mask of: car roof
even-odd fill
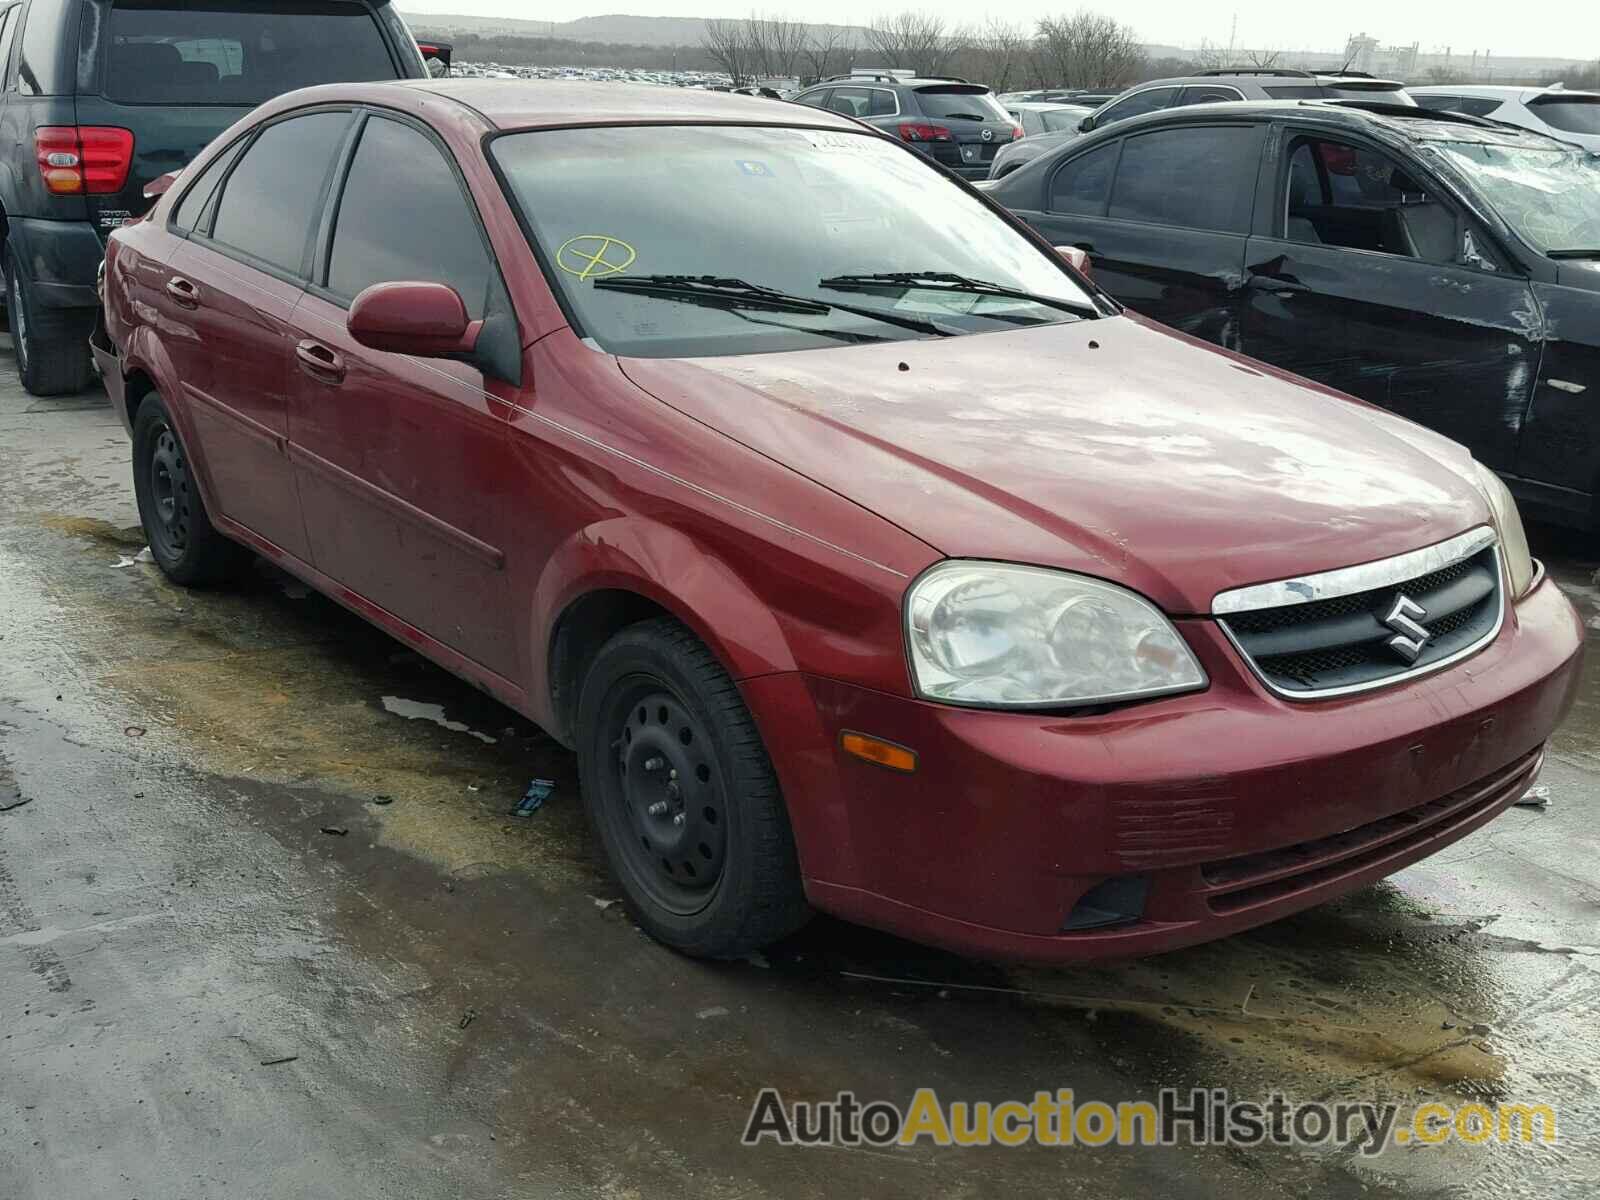
[[[1490,98],[1519,98],[1525,100],[1546,96],[1556,98],[1568,96],[1581,100],[1592,100],[1600,96],[1600,92],[1586,89],[1570,89],[1558,84],[1539,87],[1531,86],[1496,85],[1431,85],[1408,88],[1413,94],[1474,96]]]
[[[1485,118],[1376,101],[1321,99],[1291,100],[1276,99],[1209,103],[1159,110],[1107,125],[1082,140],[1087,147],[1145,127],[1213,121],[1219,118],[1266,120],[1277,118],[1299,119],[1326,126],[1387,134],[1391,140],[1415,143],[1446,141],[1539,148],[1569,144],[1544,134]]]
[[[1069,100],[1061,101],[1031,101],[1013,102],[1008,106],[1017,110],[1040,111],[1055,111],[1065,109],[1082,109],[1092,107],[1087,105],[1077,104]]]
[[[430,93],[462,103],[499,130],[572,125],[688,123],[706,122],[762,125],[827,126],[860,131],[861,124],[843,115],[809,107],[774,103],[771,99],[737,94],[624,83],[547,80],[504,80],[473,78],[443,78],[399,83],[337,85],[331,89],[318,89],[325,94],[339,92],[354,100],[378,99],[385,90],[400,89]]]

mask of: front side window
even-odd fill
[[[212,227],[212,239],[289,274],[300,274],[326,191],[335,158],[350,122],[349,112],[323,112],[277,122],[266,127],[246,151],[224,185]]]
[[[1098,216],[1104,215],[1120,142],[1112,142],[1071,160],[1060,167],[1051,183],[1048,204],[1049,212]]]
[[[1179,89],[1172,87],[1146,89],[1110,106],[1096,117],[1096,125],[1102,127],[1110,123],[1162,109],[1172,105]]]
[[[1064,108],[1044,111],[1042,121],[1045,132],[1077,132],[1084,118],[1093,110],[1083,108]]]
[[[1289,161],[1285,235],[1289,240],[1421,259],[1442,264],[1456,264],[1462,257],[1461,231],[1455,210],[1426,188],[1420,173],[1367,146],[1304,137],[1292,145]]]
[[[818,88],[795,97],[795,102],[817,108],[826,108],[833,88]]]
[[[324,83],[393,79],[399,74],[371,8],[337,0],[201,0],[197,3],[178,3],[173,0],[114,0],[108,28],[103,90],[107,98],[121,103],[254,105],[293,89]]]
[[[1189,127],[1140,134],[1126,140],[1118,168],[1107,215],[1113,218],[1241,234],[1249,230],[1261,140],[1261,126]]]
[[[704,126],[565,129],[512,133],[494,139],[491,152],[532,234],[549,277],[582,332],[612,354],[670,357],[807,349],[854,342],[979,333],[1093,316],[1092,302],[1057,260],[912,151],[865,132]],[[779,294],[764,307],[755,292],[742,292],[751,303],[734,306],[713,297],[640,293],[639,287],[668,291],[682,277],[716,280],[723,292],[745,284]],[[1035,295],[1037,300],[950,289],[949,275]],[[884,273],[946,275],[944,283],[864,280]]]
[[[484,317],[494,270],[478,222],[451,166],[431,140],[411,126],[377,116],[367,122],[353,160],[336,217],[327,284],[329,290],[348,301],[374,283],[398,281],[440,282],[455,288],[473,319]]]
[[[1467,180],[1515,230],[1538,250],[1558,256],[1600,258],[1600,157],[1577,149],[1554,146],[1525,147],[1463,141],[1430,143],[1424,149],[1439,155]]]

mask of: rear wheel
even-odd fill
[[[162,399],[150,394],[140,405],[133,425],[133,472],[137,505],[152,557],[164,573],[175,582],[189,587],[213,584],[230,577],[248,557],[247,550],[223,537],[212,525],[192,473],[190,460]]]
[[[49,308],[37,305],[31,285],[18,268],[14,254],[8,246],[5,255],[7,293],[7,318],[22,384],[29,393],[40,396],[67,394],[87,389],[93,376],[88,340],[95,316],[92,310]]]
[[[792,834],[776,777],[753,720],[734,683],[707,648],[675,619],[659,618],[632,626],[615,635],[595,657],[579,699],[579,761],[584,803],[610,865],[639,924],[660,941],[687,954],[723,958],[746,954],[795,930],[808,918]]]

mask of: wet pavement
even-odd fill
[[[1356,895],[1238,938],[1139,962],[1086,969],[1021,969],[976,963],[821,918],[771,953],[732,965],[690,962],[656,946],[632,926],[594,857],[578,809],[574,760],[526,722],[290,580],[264,569],[230,591],[183,592],[141,558],[124,432],[99,395],[41,401],[22,394],[0,337],[0,810],[0,854],[0,1198],[137,1198],[1039,1196],[1589,1196],[1600,1173],[1600,681],[1600,654],[1544,772],[1552,807],[1512,810],[1442,854]],[[1162,1086],[1224,1086],[1244,1099],[1282,1088],[1303,1099],[1550,1103],[1562,1121],[1557,1146],[1391,1148],[1378,1156],[1308,1149],[743,1149],[738,1139],[760,1087],[799,1100],[844,1090],[904,1104],[919,1085],[946,1097],[1001,1100],[1069,1086],[1080,1100],[1148,1099]],[[1534,528],[1535,551],[1600,630],[1599,544],[1576,535]],[[506,815],[535,775],[557,782],[553,800],[526,821]]]

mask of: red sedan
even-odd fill
[[[1530,557],[1514,502],[1461,447],[1404,420],[1168,331],[1121,310],[1028,230],[908,148],[833,113],[736,97],[658,89],[466,80],[318,88],[271,101],[219,138],[107,252],[101,368],[132,436],[136,497],[156,562],[180,584],[220,581],[246,550],[265,556],[539,723],[578,752],[584,802],[638,921],[664,942],[697,955],[737,955],[791,932],[813,907],[977,954],[1056,961],[1163,950],[1260,924],[1387,875],[1490,821],[1526,790],[1577,683],[1582,633],[1573,610]]]

